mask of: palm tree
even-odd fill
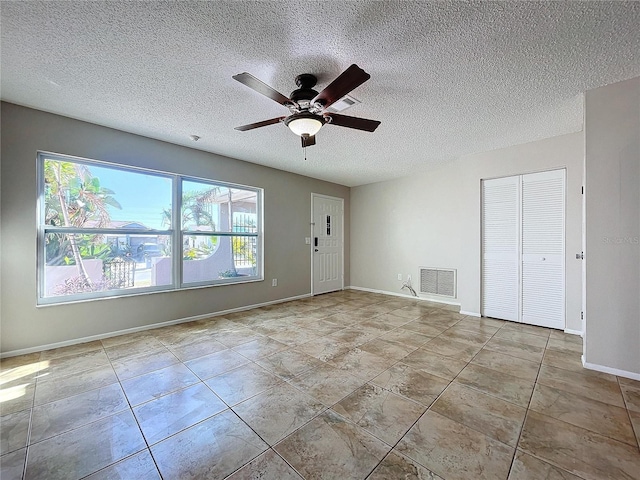
[[[117,208],[122,208],[113,196],[114,192],[101,186],[98,178],[93,176],[88,167],[80,164],[50,160],[45,160],[44,169],[45,187],[45,224],[82,228],[89,220],[97,221],[97,227],[104,227],[110,223],[110,217],[107,205]],[[92,287],[92,282],[85,268],[78,243],[77,235],[69,232],[68,237],[69,246],[81,280],[88,287]]]

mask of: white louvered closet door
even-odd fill
[[[565,218],[565,170],[522,175],[522,288],[521,321],[528,324],[561,329],[565,329],[565,276],[564,272]]]
[[[520,241],[519,237],[520,221],[520,176],[482,181],[482,188],[482,312],[484,316],[514,321],[519,321]]]

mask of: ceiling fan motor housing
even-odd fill
[[[318,92],[312,88],[317,84],[317,78],[311,74],[302,74],[297,76],[295,80],[296,84],[299,88],[293,91],[290,96],[290,99],[296,103],[303,110],[307,109],[311,106],[310,102],[318,95]]]

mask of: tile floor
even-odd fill
[[[297,301],[3,360],[0,384],[1,480],[24,479],[276,479],[610,479],[640,479],[640,382],[583,369],[580,362],[581,338],[555,331],[490,319],[468,318],[440,305],[350,290]]]

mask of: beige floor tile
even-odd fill
[[[510,330],[542,336],[546,338],[550,337],[551,330],[547,328],[515,322],[508,321],[504,323],[502,328],[506,330]]]
[[[132,407],[160,397],[169,393],[182,389],[199,382],[201,380],[184,365],[184,364],[180,363],[152,372],[120,382]]]
[[[505,323],[504,321],[481,317],[483,318],[471,317],[466,317],[456,324],[453,328],[468,331],[475,333],[480,333],[490,335],[495,334]]]
[[[32,417],[32,422],[30,434],[30,443],[34,443],[96,421],[102,418],[113,415],[129,408],[126,398],[119,384],[113,384],[105,387],[58,400],[54,402],[34,407]]]
[[[0,456],[0,478],[3,480],[22,480],[26,457],[26,448],[22,448],[22,449]]]
[[[47,373],[49,378],[56,378],[72,374],[76,374],[83,371],[110,365],[110,362],[104,350],[100,349],[91,351],[48,360],[49,364],[49,368],[40,372],[40,374]]]
[[[226,403],[230,406],[234,405],[268,389],[275,386],[284,380],[270,373],[263,368],[253,363],[249,363],[215,377],[210,378],[204,382]]]
[[[381,337],[378,338],[364,344],[359,347],[361,350],[380,357],[386,358],[393,361],[397,361],[404,357],[416,349],[417,347],[408,346],[396,342],[392,342],[385,340]]]
[[[22,355],[4,358],[0,359],[0,372],[4,373],[8,370],[14,369],[20,367],[30,366],[36,364],[40,362],[41,352],[36,352],[38,353],[33,353]]]
[[[467,362],[446,357],[422,348],[419,348],[407,356],[402,359],[402,363],[406,364],[415,369],[423,371],[440,377],[447,380],[452,380],[467,364]]]
[[[265,441],[272,446],[319,414],[327,408],[323,404],[286,383],[282,383],[245,401],[234,406],[233,411],[243,420]]]
[[[151,447],[152,454],[164,479],[197,480],[209,478],[214,479],[223,479],[269,448],[250,428],[231,411],[227,410],[174,435]]]
[[[84,477],[144,449],[146,445],[131,411],[127,409],[121,413],[104,418],[92,423],[30,446],[27,461],[25,478],[32,480],[66,480]]]
[[[35,381],[19,379],[15,381],[1,385],[0,388],[0,415],[4,416],[9,414],[18,412],[26,409],[30,409],[33,405],[35,389]]]
[[[85,392],[91,390],[104,387],[119,381],[112,366],[110,364],[59,377],[53,377],[43,376],[38,379],[35,392],[35,405],[40,405]]]
[[[393,450],[388,454],[367,479],[368,480],[390,480],[394,479],[411,480],[443,480],[443,478],[428,470],[413,460],[405,456],[400,454]]]
[[[532,455],[588,480],[615,479],[637,479],[640,471],[640,451],[636,448],[589,431],[532,411],[527,416],[520,441],[519,448]]]
[[[408,348],[419,348],[434,337],[422,334],[414,331],[397,328],[379,337],[379,339],[390,342],[394,344]]]
[[[168,437],[228,408],[222,401],[203,384],[200,383],[172,393],[133,408],[134,413],[148,444],[152,445]]]
[[[87,342],[66,347],[62,347],[48,350],[42,351],[40,356],[40,360],[49,360],[66,356],[79,354],[103,349],[102,341],[96,340],[98,341]]]
[[[229,349],[188,361],[184,364],[201,379],[204,380],[214,376],[219,375],[239,366],[246,364],[250,361],[247,358]]]
[[[314,332],[319,336],[323,336],[331,334],[336,332],[344,328],[343,326],[332,323],[322,319],[319,319],[307,324],[306,327]]]
[[[169,347],[169,349],[177,358],[183,362],[221,351],[226,349],[228,347],[210,337],[184,345],[174,346]]]
[[[424,405],[419,404],[377,386],[367,384],[333,406],[333,410],[369,432],[390,445],[394,445],[408,430],[426,409]]]
[[[27,444],[27,440],[31,416],[31,410],[29,409],[13,413],[0,417],[0,455],[4,455],[11,452],[24,448]]]
[[[371,472],[391,448],[381,441],[331,411],[327,411],[302,428],[298,430],[274,447],[277,452],[305,478],[324,479],[353,478],[364,478]]]
[[[479,352],[483,345],[478,345],[474,346],[441,337],[436,337],[425,344],[420,348],[422,348],[452,359],[468,362]]]
[[[221,332],[215,334],[214,337],[217,341],[230,348],[238,346],[262,338],[263,336],[247,328],[238,328],[238,329]]]
[[[560,330],[553,329],[550,333],[550,339],[556,339],[563,340],[575,343],[582,345],[583,343],[583,339],[580,335],[570,334],[564,332]]]
[[[125,480],[129,479],[152,480],[160,480],[160,476],[149,451],[146,449],[141,452],[125,459],[93,474],[87,477],[86,480]]]
[[[534,362],[541,363],[544,352],[544,347],[538,347],[517,342],[504,338],[499,338],[494,336],[485,346],[486,349]]]
[[[478,333],[470,334],[468,332],[453,330],[450,328],[441,333],[437,338],[442,339],[447,339],[452,340],[459,343],[468,345],[474,347],[481,347],[493,336]]]
[[[382,313],[376,316],[371,320],[374,322],[378,322],[388,327],[383,329],[388,331],[400,326],[404,325],[414,320],[413,318],[408,318],[405,316],[400,316],[392,312],[388,313]]]
[[[303,327],[296,327],[294,328],[269,335],[270,338],[285,344],[289,346],[293,346],[305,343],[314,340],[319,336],[316,331]]]
[[[289,383],[305,392],[329,407],[348,395],[363,385],[365,381],[348,373],[338,369],[330,365],[327,364],[310,370],[288,380]]]
[[[325,362],[337,356],[344,354],[350,350],[350,346],[330,336],[326,336],[316,340],[300,345],[296,347],[296,350],[300,351],[313,357]]]
[[[568,472],[525,453],[521,451],[517,451],[508,480],[531,480],[535,479],[556,480],[580,480],[580,478]]]
[[[295,350],[285,350],[260,359],[256,363],[272,373],[284,379],[289,379],[313,368],[323,365],[323,362],[305,353]]]
[[[573,371],[582,372],[584,368],[582,363],[581,354],[576,352],[547,349],[545,352],[542,364]]]
[[[452,383],[432,406],[431,410],[508,445],[515,447],[525,418],[526,409],[500,399],[486,395],[476,390]]]
[[[398,363],[373,379],[370,383],[417,402],[427,407],[432,404],[437,397],[446,387],[449,383],[449,381],[422,371],[414,369],[403,363]]]
[[[449,327],[445,326],[441,326],[433,324],[427,320],[423,319],[419,319],[403,325],[400,328],[404,330],[418,333],[422,335],[431,337],[435,337],[439,335]]]
[[[620,385],[625,403],[627,408],[636,412],[640,412],[640,387],[631,386],[630,384],[620,383]]]
[[[454,381],[475,389],[487,394],[504,400],[526,408],[529,402],[533,390],[534,382],[525,380],[494,370],[484,368],[470,363],[458,376]]]
[[[324,320],[337,325],[341,326],[345,328],[354,325],[367,318],[371,318],[367,312],[361,311],[363,312],[352,312],[351,314],[341,313],[335,313],[324,318]]]
[[[636,447],[636,441],[627,411],[623,408],[618,407],[543,385],[537,384],[531,402],[530,409],[563,421],[631,445]]]
[[[129,357],[137,356],[146,353],[165,350],[164,345],[157,339],[153,337],[143,337],[136,340],[111,346],[104,348],[107,355],[112,362],[125,359]]]
[[[583,354],[583,348],[582,343],[578,343],[573,340],[569,340],[565,338],[560,339],[556,338],[550,338],[548,344],[547,348],[555,350],[564,351],[570,351],[576,353]]]
[[[538,379],[538,383],[592,399],[625,408],[625,406],[621,391],[615,376],[588,370],[584,370],[581,372],[574,372],[545,365],[542,365]]]
[[[140,375],[164,368],[179,362],[178,358],[171,352],[163,346],[163,350],[154,351],[136,356],[127,357],[117,361],[112,362],[113,367],[117,375],[121,381]]]
[[[257,480],[262,479],[267,480],[271,479],[276,480],[302,480],[302,478],[273,450],[271,448],[241,468],[225,480]]]
[[[431,411],[427,411],[398,444],[396,448],[399,452],[411,458],[438,475],[449,480],[467,480],[472,478],[503,479],[507,477],[513,455],[514,449],[463,425]]]
[[[638,443],[640,449],[640,412],[630,411],[629,412],[630,419],[635,433],[637,443]]]
[[[385,332],[379,332],[375,333],[370,330],[365,330],[356,325],[344,329],[334,333],[324,338],[331,338],[344,345],[349,347],[351,349],[368,342],[382,335]]]
[[[104,348],[113,347],[111,346],[137,341],[146,338],[154,338],[161,332],[169,331],[168,329],[184,328],[184,324],[178,325],[156,329],[147,330],[138,332],[110,337],[102,339],[101,342]]]
[[[536,380],[540,366],[539,363],[526,360],[508,355],[503,354],[489,350],[482,349],[470,363],[474,365],[477,365],[511,375],[532,382]]]
[[[395,360],[379,356],[368,352],[359,348],[355,348],[342,355],[335,357],[327,362],[334,367],[361,378],[366,381],[370,380],[384,371],[394,364]]]
[[[267,337],[264,337],[232,348],[233,350],[251,360],[255,360],[289,348],[286,344],[277,341]]]
[[[502,338],[516,342],[538,347],[546,348],[548,340],[547,337],[524,332],[517,331],[508,329],[500,329],[495,335],[496,338]]]

